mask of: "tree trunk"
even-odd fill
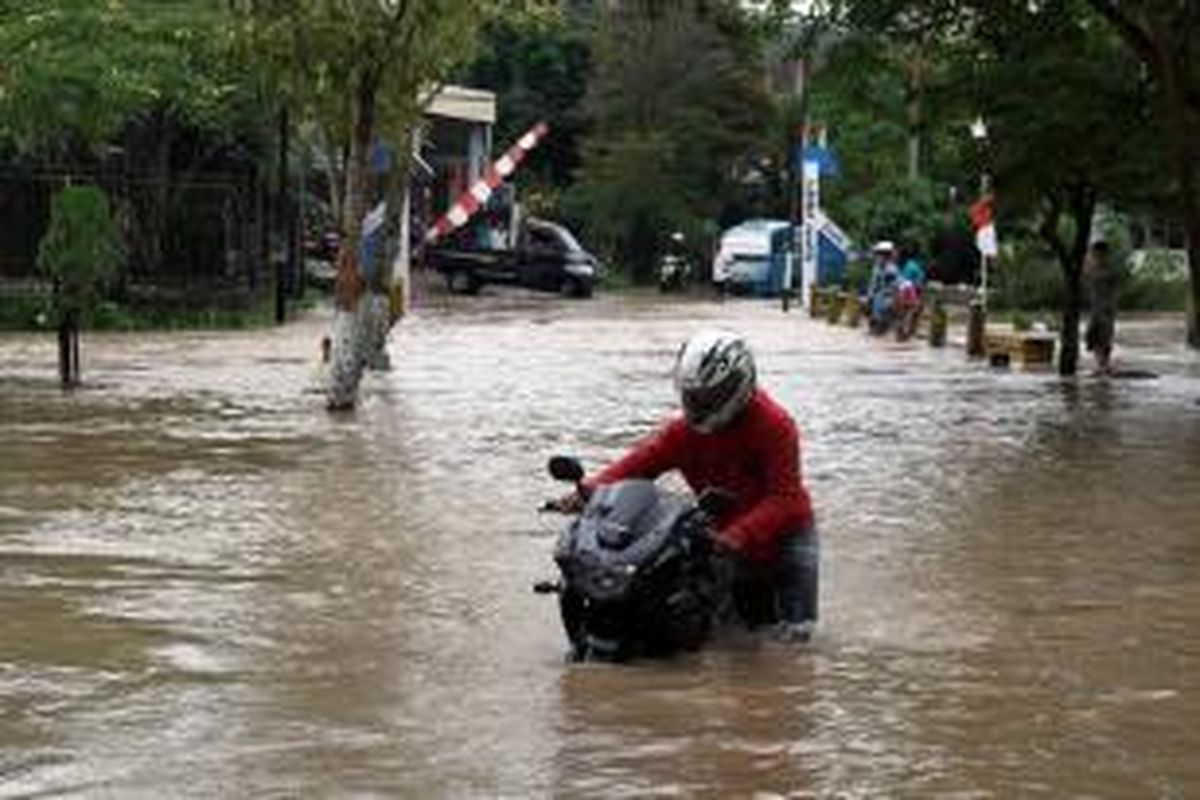
[[[1182,25],[1178,23],[1178,3],[1119,3],[1112,0],[1089,0],[1089,5],[1112,25],[1130,49],[1143,63],[1158,84],[1161,117],[1165,121],[1179,173],[1180,189],[1180,211],[1187,234],[1190,285],[1188,319],[1188,344],[1200,350],[1200,195],[1200,146],[1197,142],[1197,134],[1200,130],[1200,109],[1188,94],[1196,91],[1194,65],[1184,44],[1188,43],[1194,11],[1188,2]]]
[[[337,268],[332,370],[327,397],[327,407],[331,410],[349,410],[356,404],[358,387],[367,361],[368,322],[371,311],[370,304],[364,301],[365,285],[359,263],[363,224],[368,199],[369,181],[369,155],[374,133],[377,89],[373,75],[369,72],[360,76],[353,106],[353,122],[349,154],[346,167],[346,187]]]
[[[78,321],[77,315],[73,310],[64,311],[58,329],[59,361],[59,369],[61,385],[64,390],[70,390],[76,388],[80,382],[80,367]]]
[[[1187,320],[1188,331],[1187,338],[1188,343],[1192,348],[1200,349],[1200,236],[1192,240],[1195,244],[1189,243],[1188,251],[1190,262],[1190,290],[1188,299]]]
[[[1200,209],[1196,209],[1193,204],[1191,216],[1185,217],[1189,274],[1190,279],[1187,309],[1187,342],[1190,347],[1200,350]]]
[[[65,390],[72,388],[71,349],[69,323],[65,314],[58,325],[58,360],[61,387]]]
[[[1200,349],[1200,173],[1200,144],[1196,141],[1200,132],[1200,125],[1194,124],[1186,107],[1181,107],[1177,119],[1175,139],[1176,160],[1179,176],[1181,200],[1180,209],[1186,235],[1189,275],[1189,290],[1187,320],[1187,342],[1192,348]]]
[[[1200,127],[1200,113],[1190,106],[1188,96],[1190,73],[1189,65],[1180,54],[1177,37],[1189,34],[1172,27],[1165,8],[1147,11],[1144,17],[1149,40],[1157,56],[1157,75],[1178,173],[1180,197],[1179,207],[1187,237],[1190,285],[1188,317],[1188,344],[1200,350],[1200,262],[1200,174],[1200,146],[1196,142]]]
[[[1181,81],[1185,78],[1169,67],[1164,69],[1163,88],[1164,100],[1168,107],[1167,113],[1179,183],[1179,208],[1187,238],[1190,286],[1188,310],[1188,345],[1200,350],[1200,279],[1200,174],[1200,149],[1195,138],[1200,129],[1188,107]]]
[[[171,276],[165,275],[173,265],[166,264],[166,251],[167,217],[169,193],[171,144],[171,124],[160,111],[155,113],[151,127],[153,146],[153,166],[152,201],[146,217],[148,251],[147,255],[148,267],[157,283]]]
[[[81,385],[80,335],[80,328],[77,316],[72,315],[71,329],[70,333],[71,339],[71,351],[73,382],[73,386]]]
[[[389,370],[391,365],[386,349],[388,335],[395,322],[403,315],[409,284],[408,246],[409,226],[409,153],[401,151],[392,158],[392,168],[387,180],[385,200],[387,215],[379,234],[380,241],[374,252],[379,262],[374,272],[375,280],[370,284],[366,326],[367,368],[374,370]]]
[[[1064,266],[1064,272],[1066,296],[1062,319],[1062,329],[1060,339],[1059,372],[1061,376],[1071,376],[1076,374],[1080,352],[1080,338],[1079,334],[1082,304],[1082,275],[1080,269],[1072,269]]]
[[[287,108],[283,106],[278,113],[278,141],[279,153],[275,210],[277,235],[287,237],[284,253],[271,253],[276,265],[275,274],[275,322],[282,325],[286,320],[286,302],[292,265],[291,260],[292,254],[290,236],[290,206],[288,199],[289,183],[288,178],[289,122]]]
[[[1091,235],[1091,225],[1096,203],[1096,193],[1088,184],[1081,182],[1065,188],[1062,196],[1050,196],[1048,209],[1039,228],[1039,234],[1056,255],[1063,271],[1066,295],[1062,316],[1062,330],[1060,336],[1059,373],[1063,376],[1071,376],[1077,373],[1080,350],[1079,332],[1083,299],[1083,265]],[[1075,236],[1069,247],[1059,236],[1058,229],[1064,196],[1074,222]]]

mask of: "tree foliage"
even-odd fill
[[[625,3],[601,15],[593,43],[594,68],[584,107],[591,123],[574,200],[592,232],[622,264],[632,267],[635,277],[644,279],[671,230],[696,233],[719,218],[734,185],[740,162],[753,154],[761,140],[769,110],[762,87],[761,60],[755,57],[745,16],[734,3],[668,2],[641,1]]]
[[[39,246],[38,267],[56,285],[55,302],[60,311],[86,312],[93,303],[104,284],[112,278],[124,257],[124,249],[106,194],[95,186],[78,185],[65,187],[53,200],[50,225]]]
[[[391,281],[391,258],[383,257],[384,269],[375,270],[371,295],[358,260],[367,210],[380,194],[388,198],[393,219],[399,215],[401,188],[406,184],[411,143],[424,110],[454,66],[470,56],[484,0],[232,0],[244,23],[242,38],[251,53],[260,54],[288,102],[325,142],[328,166],[335,177],[334,207],[339,217],[341,237],[337,263],[337,311],[334,324],[332,378],[326,398],[330,409],[347,409],[356,404],[358,383],[369,360],[379,364],[389,321],[383,291]],[[386,186],[376,186],[370,163],[373,148],[380,142],[390,142],[394,157]]]
[[[188,2],[108,2],[104,0],[7,0],[0,17],[0,51],[5,55],[0,67],[0,139],[18,151],[51,158],[98,152],[133,120],[153,109],[186,125],[212,130],[228,127],[240,79],[228,65],[229,27],[216,0],[192,0]]]
[[[913,63],[929,67],[922,90],[935,91],[940,118],[922,115],[923,125],[936,121],[932,130],[957,131],[963,143],[968,121],[979,114],[988,126],[987,140],[971,148],[949,146],[961,174],[969,169],[992,176],[1004,231],[1036,238],[1062,268],[1064,280],[1064,317],[1061,371],[1074,372],[1078,349],[1078,325],[1082,296],[1082,265],[1092,234],[1092,220],[1099,203],[1126,209],[1155,206],[1170,183],[1168,163],[1162,158],[1163,128],[1158,124],[1143,70],[1122,48],[1114,30],[1091,12],[1085,0],[877,0],[848,0],[845,12],[855,31],[883,51],[900,49],[902,56],[890,71],[909,75]],[[910,47],[913,40],[935,51],[938,57],[928,61]],[[911,80],[906,87],[910,136],[913,122]],[[934,165],[939,144],[934,137]]]
[[[527,166],[523,167],[516,179],[525,185],[536,184],[562,191],[569,183],[580,162],[580,141],[586,125],[581,106],[586,91],[591,51],[589,18],[571,15],[556,5],[537,5],[496,9],[483,24],[478,54],[466,72],[469,85],[496,92],[498,110],[495,137],[498,142],[511,142],[542,120],[548,123],[551,133]]]
[[[824,131],[840,165],[838,176],[822,183],[822,201],[829,214],[861,243],[877,238],[908,239],[922,247],[926,246],[952,188],[977,181],[973,168],[964,121],[968,112],[953,71],[958,50],[964,46],[962,15],[950,13],[951,3],[863,2],[833,2],[808,5],[807,26],[819,33],[809,48],[811,67],[809,117],[815,129]],[[793,41],[798,35],[787,22],[777,35]],[[792,20],[797,14],[783,2],[782,19]],[[823,18],[811,19],[813,11],[821,11]]]
[[[301,121],[319,134],[336,175],[336,202],[344,235],[355,249],[361,232],[369,180],[367,162],[371,146],[377,138],[394,143],[401,167],[407,164],[407,145],[438,85],[473,51],[474,29],[485,0],[233,0],[240,14],[243,52],[269,67],[274,87],[299,113]]]
[[[1173,194],[1187,233],[1190,275],[1188,341],[1192,347],[1200,349],[1200,57],[1195,44],[1200,37],[1200,5],[1189,0],[1087,0],[1092,9],[1107,22],[1143,66],[1156,98],[1157,116],[1167,133],[1165,140],[1171,153],[1176,181]]]

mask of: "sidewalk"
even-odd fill
[[[1186,346],[1186,320],[1182,313],[1141,313],[1119,316],[1117,320],[1114,362],[1118,370],[1148,371],[1157,374],[1173,374],[1193,378],[1200,378],[1200,352],[1192,350]],[[954,314],[951,319],[947,334],[947,349],[958,348],[965,356],[967,328],[965,315]],[[1080,374],[1090,373],[1092,366],[1091,354],[1085,348],[1086,314],[1080,324]],[[986,323],[988,332],[1013,333],[1015,327],[1009,322],[990,322]],[[927,339],[927,326],[923,324],[918,333],[919,338]],[[1056,362],[1060,331],[1051,331],[1056,340]]]

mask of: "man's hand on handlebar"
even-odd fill
[[[542,506],[543,510],[566,514],[579,513],[584,507],[586,502],[582,495],[577,491],[573,491],[559,498],[549,500]]]
[[[711,535],[712,548],[715,555],[722,557],[734,559],[740,558],[744,556],[744,552],[741,543],[730,537],[718,532],[714,531]]]

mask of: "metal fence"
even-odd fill
[[[70,170],[52,164],[24,168],[0,165],[0,279],[9,294],[24,288],[35,292],[39,282],[36,266],[38,245],[48,226],[53,193],[70,182],[97,184],[109,194],[126,249],[126,263],[112,289],[116,300],[132,303],[152,303],[166,306],[236,308],[254,303],[275,289],[275,271],[267,268],[271,261],[272,239],[284,238],[277,232],[288,227],[278,222],[273,228],[265,183],[251,164],[239,171],[158,177],[124,170]]]

